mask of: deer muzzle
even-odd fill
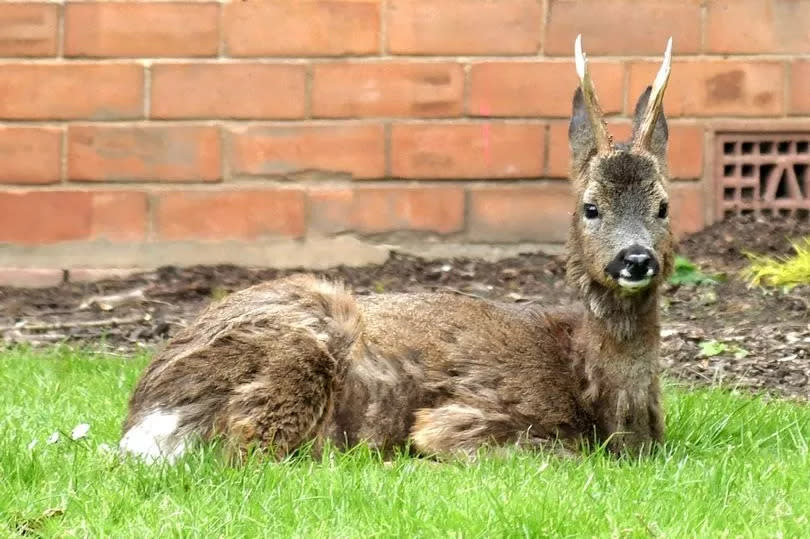
[[[620,251],[612,261],[605,267],[605,272],[624,289],[633,290],[645,288],[659,272],[660,265],[652,250],[639,244],[635,244]]]

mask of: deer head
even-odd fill
[[[588,69],[588,64],[578,35],[575,44],[575,64],[581,83],[574,96],[572,117],[569,128],[569,140],[571,152],[571,174],[577,198],[569,240],[569,279],[584,292],[592,310],[605,311],[604,300],[612,297],[627,301],[648,295],[671,270],[673,241],[669,219],[667,186],[668,176],[666,157],[668,132],[662,102],[670,71],[672,39],[668,42],[662,65],[653,83],[640,97],[636,106],[631,141],[615,143],[608,132]]]

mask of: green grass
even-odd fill
[[[115,446],[129,391],[147,360],[106,357],[63,349],[39,352],[15,349],[0,353],[0,536],[11,536],[23,529],[31,536],[156,537],[194,536],[217,537],[388,537],[651,536],[808,536],[810,497],[810,408],[799,404],[717,390],[685,391],[669,385],[666,392],[669,442],[657,456],[639,461],[618,461],[597,452],[577,460],[563,460],[544,454],[517,452],[503,458],[484,458],[473,463],[437,464],[404,456],[387,465],[367,450],[328,454],[322,462],[303,457],[279,463],[253,461],[240,468],[224,466],[212,452],[192,452],[175,467],[149,467],[98,449],[102,443]],[[88,436],[75,442],[68,437],[75,425],[86,422],[91,425]],[[45,441],[55,431],[62,431],[61,441],[49,446]]]
[[[771,257],[753,254],[747,254],[751,265],[743,271],[744,275],[753,286],[763,285],[778,286],[790,288],[802,284],[810,284],[810,237],[791,242],[795,252],[792,256],[784,257]]]
[[[670,283],[676,285],[708,285],[717,284],[717,277],[705,274],[695,263],[683,256],[676,255],[674,262],[672,275],[668,278]]]

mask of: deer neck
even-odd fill
[[[660,339],[659,305],[659,292],[653,288],[633,296],[624,296],[593,283],[583,295],[586,311],[583,322],[574,338],[577,360],[574,365],[584,390],[580,396],[582,404],[593,414],[600,434],[605,440],[618,432],[629,432],[611,442],[611,448],[633,448],[662,437],[663,423],[659,402],[658,363]]]

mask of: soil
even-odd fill
[[[700,264],[703,273],[719,275],[717,283],[706,285],[667,285],[663,300],[662,363],[670,377],[697,384],[722,384],[803,399],[810,399],[810,286],[797,287],[789,291],[748,287],[738,274],[746,262],[745,251],[781,256],[791,253],[789,238],[810,235],[810,223],[793,220],[760,220],[744,217],[730,219],[682,240],[679,252]],[[93,283],[66,283],[59,287],[43,289],[0,288],[0,332],[7,343],[50,344],[60,342],[81,343],[129,354],[140,348],[152,349],[190,321],[207,303],[230,292],[295,271],[222,266],[185,268],[169,267],[124,278]],[[357,268],[340,267],[316,273],[345,281],[358,294],[404,291],[448,289],[458,293],[515,302],[538,302],[551,308],[577,301],[564,282],[564,259],[539,253],[524,255],[493,263],[468,259],[426,260],[393,252],[386,264]]]

